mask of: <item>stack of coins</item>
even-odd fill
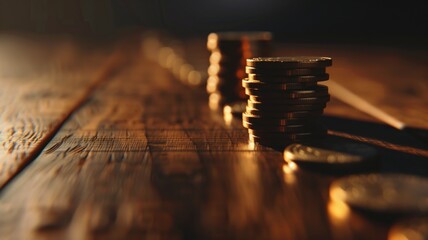
[[[246,100],[247,98],[241,85],[241,81],[246,75],[244,70],[246,58],[268,56],[270,55],[270,45],[273,35],[269,32],[224,32],[222,33],[212,33],[208,35],[207,47],[211,52],[209,60],[210,64],[208,70],[207,91],[210,95],[210,105],[221,107],[225,104],[241,100]]]
[[[277,57],[275,58],[255,58],[247,59],[247,65],[245,69],[249,77],[242,80],[242,85],[245,89],[245,93],[250,97],[247,103],[246,112],[243,113],[243,123],[244,127],[248,128],[250,140],[257,143],[274,147],[283,147],[293,142],[303,142],[311,140],[318,139],[326,134],[326,130],[319,121],[325,107],[330,98],[327,87],[317,83],[328,80],[330,76],[326,73],[325,68],[332,65],[332,59],[327,57]]]

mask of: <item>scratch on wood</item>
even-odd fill
[[[63,143],[73,135],[71,134],[64,136],[60,141],[56,143],[52,146],[46,150],[44,151],[48,154],[52,153],[59,148],[60,148]]]

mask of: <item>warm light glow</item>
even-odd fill
[[[330,216],[331,216],[333,221],[339,220],[340,221],[346,220],[350,215],[350,209],[348,205],[341,201],[330,201],[328,204],[328,212]]]
[[[335,187],[334,187],[330,189],[330,198],[332,201],[339,202],[343,202],[346,198],[346,193],[343,189]]]
[[[290,163],[283,164],[283,172],[286,174],[293,174],[293,172],[295,172],[298,168],[297,164],[296,164],[293,162],[288,162]]]
[[[150,38],[146,38],[143,42],[141,48],[141,50],[145,56],[149,59],[153,61],[156,61],[157,56],[159,48],[161,47],[161,44],[157,38],[151,37]]]
[[[209,76],[207,80],[207,83],[206,88],[208,93],[212,93],[216,91],[217,91],[217,86],[219,82],[218,78],[214,76]]]
[[[170,54],[166,57],[164,65],[165,65],[165,67],[172,70],[173,66],[174,66],[174,62],[177,57],[177,55],[173,53]]]
[[[292,185],[295,184],[296,180],[296,176],[293,174],[285,174],[284,177],[284,182],[288,184],[288,185]]]
[[[261,184],[259,164],[260,164],[254,157],[254,152],[244,151],[237,153],[238,159],[232,163],[231,167],[234,170],[232,175],[233,181],[231,181],[234,196],[228,204],[228,219],[230,224],[235,227],[242,228],[249,225],[251,223],[257,222],[263,215],[261,205],[262,207],[263,188]]]
[[[181,64],[179,76],[180,80],[185,81],[187,81],[187,79],[189,75],[189,73],[193,70],[194,70],[192,66],[189,64],[183,64],[182,66]]]
[[[193,70],[189,72],[188,77],[188,83],[191,85],[200,85],[202,81],[202,77],[201,74],[197,71],[195,70]]]
[[[226,105],[223,109],[223,117],[227,126],[230,126],[232,122],[233,118],[232,110],[231,106]]]
[[[210,109],[214,110],[218,110],[219,106],[219,103],[221,99],[221,96],[220,95],[216,93],[212,93],[211,95],[210,93],[209,100],[209,105]]]
[[[284,151],[284,160],[287,162],[291,163],[293,159],[293,153],[288,152]]]
[[[209,59],[210,63],[218,63],[221,59],[222,56],[221,55],[220,51],[212,51]]]
[[[219,73],[221,68],[220,65],[216,64],[210,64],[210,66],[209,66],[207,71],[209,76],[214,76],[218,74]]]
[[[228,105],[226,105],[223,109],[223,113],[224,115],[228,114],[232,114],[232,107]]]
[[[424,240],[428,239],[428,218],[423,217],[423,218],[408,219],[408,220],[401,221],[393,226],[390,230],[388,234],[388,240]]]
[[[172,70],[172,71],[177,78],[181,77],[180,76],[180,69],[183,64],[185,64],[184,60],[182,58],[178,57],[176,57],[173,63]]]
[[[416,238],[412,236],[412,238],[409,238],[409,236],[405,234],[401,233],[393,233],[388,236],[388,240],[423,240],[423,238],[416,236]]]
[[[159,50],[158,55],[158,62],[161,66],[166,68],[167,67],[166,62],[167,64],[167,60],[170,55],[174,55],[174,51],[171,48],[167,47],[163,47]]]
[[[257,145],[253,142],[255,141],[249,140],[248,145],[248,149],[251,150],[255,150],[256,146]]]
[[[296,181],[295,171],[298,170],[298,166],[293,162],[288,162],[290,163],[285,163],[282,168],[284,175],[284,180],[287,184],[291,185],[295,183]]]
[[[330,80],[324,83],[329,89],[330,94],[341,101],[346,103],[361,111],[366,113],[386,123],[395,128],[399,129],[403,129],[405,126],[405,124],[396,118],[370,103],[366,100],[359,96],[355,94],[346,88],[334,81],[330,79]]]

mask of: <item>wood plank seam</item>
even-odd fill
[[[124,60],[125,54],[123,53],[123,49],[116,49],[108,58],[105,64],[103,64],[98,73],[97,72],[93,81],[84,92],[81,98],[71,107],[69,112],[66,114],[62,120],[53,125],[52,130],[45,135],[43,141],[34,148],[29,154],[26,161],[21,165],[18,168],[6,181],[0,183],[0,190],[4,188],[10,182],[24,169],[33,161],[38,158],[37,157],[54,137],[64,124],[80,107],[84,105],[93,92],[98,88],[124,64]]]

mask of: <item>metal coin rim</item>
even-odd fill
[[[274,97],[262,97],[251,95],[249,95],[249,100],[253,102],[264,103],[262,102],[268,103],[274,105],[306,105],[321,104],[321,103],[325,104],[330,101],[330,95],[328,95],[320,97],[302,97],[292,98],[280,97],[282,98]]]
[[[329,77],[330,77],[328,73],[324,73],[326,74],[311,75],[291,76],[286,76],[279,74],[274,74],[270,75],[268,74],[248,74],[247,78],[251,81],[257,81],[265,83],[275,83],[279,84],[294,83],[318,82],[328,81]]]
[[[291,76],[314,75],[322,75],[326,73],[326,69],[324,68],[302,68],[282,69],[262,69],[246,66],[245,69],[245,73],[250,74],[264,74],[268,75],[273,74],[271,75]]]
[[[267,134],[267,135],[274,134],[279,134],[300,133],[319,132],[323,132],[321,129],[324,127],[320,124],[315,124],[311,126],[305,125],[294,125],[280,126],[268,125],[260,126],[256,126],[247,122],[243,121],[243,126],[249,130],[253,131],[249,133],[257,136]]]
[[[326,107],[326,103],[320,104],[276,104],[266,103],[249,100],[247,100],[247,106],[257,110],[264,111],[276,111],[280,112],[283,111],[287,112],[294,111],[305,111],[318,110],[322,110]]]
[[[248,67],[249,66],[261,68],[279,68],[277,67],[286,68],[310,67],[327,67],[332,66],[332,58],[328,57],[306,56],[297,56],[293,57],[289,57],[259,57],[247,59],[246,63]]]
[[[375,154],[368,156],[355,155],[350,153],[340,152],[334,150],[328,149],[322,149],[322,146],[313,146],[301,144],[293,144],[285,148],[283,153],[285,161],[309,164],[324,165],[348,165],[352,164],[363,163],[374,160],[377,154]],[[310,154],[303,154],[302,150],[297,149],[301,146],[313,148],[312,152],[321,150],[325,152],[330,152],[333,154],[337,153],[337,156],[341,154],[345,158],[339,159],[341,160],[334,159],[328,156],[317,156]]]
[[[307,98],[329,96],[328,89],[329,88],[323,85],[316,85],[315,87],[303,89],[298,89],[280,90],[248,89],[246,87],[245,91],[246,95],[252,96],[272,98]]]
[[[313,88],[317,86],[320,86],[314,81],[315,82],[294,83],[269,83],[251,80],[248,80],[248,78],[246,78],[242,80],[242,86],[245,88],[249,89],[270,90],[303,90],[309,88]]]
[[[274,111],[259,110],[246,106],[245,110],[249,115],[258,116],[274,117],[281,118],[291,118],[289,119],[297,118],[301,118],[312,117],[321,116],[323,113],[323,109],[319,110],[307,111],[284,111],[272,110]]]

